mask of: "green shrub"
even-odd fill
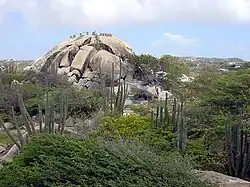
[[[21,72],[18,72],[14,73],[0,73],[0,77],[2,82],[2,84],[6,85],[10,85],[13,80],[16,80],[20,82],[24,80],[26,76],[25,73]]]
[[[131,108],[133,112],[142,116],[146,116],[151,114],[152,108],[150,106],[144,105],[133,105]]]
[[[97,142],[92,140],[82,139],[78,139],[60,136],[39,136],[32,138],[30,142],[21,155],[15,159],[13,163],[0,170],[0,186],[6,187],[36,186],[115,186],[119,187],[132,186],[136,187],[145,186],[151,187],[154,186],[179,187],[195,187],[200,186],[205,187],[212,186],[207,182],[202,182],[192,173],[188,165],[180,161],[175,155],[164,158],[158,156],[140,144],[136,144],[132,142],[126,142],[122,141],[116,142]]]
[[[188,156],[192,162],[194,167],[197,169],[221,172],[221,173],[225,173],[226,171],[225,165],[226,159],[225,154],[224,156],[223,152],[217,152],[212,148],[206,147],[206,146],[203,139],[197,139],[195,140],[189,140],[188,148],[186,152],[186,156]],[[222,149],[221,148],[217,142],[217,145],[218,149]]]
[[[20,86],[20,91],[22,95],[26,106],[28,111],[30,114],[32,116],[37,114],[37,109],[38,105],[44,97],[45,93],[45,86],[37,84],[30,84],[26,83]]]
[[[68,90],[67,88],[68,102],[68,114],[72,116],[81,117],[89,116],[90,115],[96,112],[100,109],[102,101],[101,103],[101,99],[100,94],[98,91],[90,90],[84,90],[79,91],[73,88],[69,88]],[[55,88],[53,93],[55,101],[55,102],[59,104],[56,105],[56,109],[59,113],[60,107],[60,90],[56,90]]]
[[[173,148],[172,143],[173,137],[174,139],[174,135],[172,132],[159,129],[155,128],[151,121],[150,117],[139,116],[135,115],[126,115],[128,116],[123,116],[118,118],[110,117],[105,117],[96,131],[92,133],[93,136],[97,136],[102,137],[107,139],[111,138],[116,140],[120,138],[131,139],[142,141],[147,144],[158,150],[169,150]]]

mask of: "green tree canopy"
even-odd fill
[[[154,72],[159,70],[159,63],[157,58],[149,54],[142,54],[140,55],[134,55],[130,58],[130,62],[134,67],[135,71],[134,76],[134,78],[141,78],[147,75],[149,75],[151,74],[151,70],[155,71]]]
[[[177,61],[176,57],[168,55],[163,55],[159,60],[161,66],[164,72],[165,71],[167,73],[165,83],[165,88],[171,90],[169,89],[173,89],[179,86],[180,82],[180,78],[184,75],[182,74],[189,75],[189,73],[190,73],[188,65],[184,63],[180,62]]]

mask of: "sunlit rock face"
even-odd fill
[[[99,82],[97,74],[100,72],[100,68],[101,66],[102,77],[105,77],[105,79],[110,80],[112,71],[112,63],[114,63],[114,77],[115,81],[128,75],[129,71],[128,63],[124,59],[124,57],[127,57],[133,54],[131,47],[128,44],[121,40],[109,34],[100,33],[102,34],[91,33],[93,34],[81,34],[78,36],[74,36],[56,46],[43,56],[34,61],[31,65],[24,69],[39,72],[45,72],[56,73],[59,75],[64,75],[68,77],[68,81],[74,85],[78,84],[87,88],[97,87],[96,86]],[[122,74],[120,78],[120,66]]]

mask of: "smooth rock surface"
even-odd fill
[[[81,49],[76,55],[72,63],[71,67],[72,69],[76,69],[80,71],[82,74],[88,66],[91,58],[93,57],[96,52],[97,54],[97,50],[94,47],[90,46],[84,46],[82,47],[81,48]]]
[[[91,82],[98,82],[98,77],[99,67],[100,65],[102,69],[103,79],[105,80],[106,86],[110,84],[112,68],[112,63],[114,63],[115,76],[115,80],[119,80],[120,64],[120,57],[126,57],[133,54],[132,49],[128,44],[121,40],[113,36],[93,35],[80,35],[80,36],[72,38],[63,42],[56,46],[47,53],[36,60],[28,67],[25,68],[26,71],[45,72],[56,73],[60,75],[68,74],[68,77],[72,77],[73,74],[77,75],[76,80],[73,78],[69,78],[71,83],[76,83],[80,80],[82,75],[86,76],[86,71],[92,71],[96,76],[91,76]],[[130,69],[126,59],[121,61],[122,67],[122,77],[127,76]],[[90,88],[93,86],[88,86],[84,85],[84,87],[88,87]],[[77,69],[80,73],[76,72]]]
[[[219,185],[219,187],[250,187],[250,182],[242,180],[242,179],[237,178],[225,175],[217,172],[211,171],[203,171],[195,170],[194,172],[202,178],[202,179],[211,181],[213,183]]]

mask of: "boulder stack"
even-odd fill
[[[48,53],[36,60],[29,66],[24,69],[26,70],[40,72],[46,72],[55,73],[59,75],[63,75],[68,77],[68,81],[73,84],[78,84],[87,88],[96,88],[99,82],[98,79],[99,68],[101,67],[102,77],[105,77],[107,83],[110,80],[112,71],[112,62],[114,65],[115,81],[128,75],[129,71],[128,63],[123,58],[132,55],[132,50],[129,45],[113,36],[109,35],[98,35],[94,34],[92,35],[82,35],[75,37],[63,42],[49,51]],[[121,65],[121,71],[122,73],[120,78],[120,63]]]

